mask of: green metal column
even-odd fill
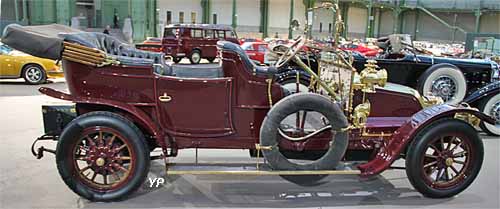
[[[268,37],[268,26],[269,8],[269,0],[262,0],[260,1],[261,15],[261,27],[262,37],[263,39]]]
[[[236,0],[233,0],[232,3],[232,26],[235,30],[237,26],[237,13],[236,9],[237,5],[236,4]]]
[[[380,37],[380,27],[382,18],[382,14],[383,10],[380,8],[378,10],[377,25],[377,37]]]
[[[308,14],[308,10],[313,7],[314,7],[315,3],[316,0],[303,0],[303,2],[305,6],[305,12],[306,22],[309,23],[309,21],[313,21],[314,20],[309,20]],[[312,26],[308,26],[308,30],[307,35],[310,39],[312,36],[312,32],[313,26],[311,25]]]
[[[394,22],[393,23],[393,33],[399,33],[401,25],[400,23],[401,19],[401,10],[399,6],[397,6],[393,11]]]
[[[202,12],[202,23],[208,24],[210,23],[211,9],[211,0],[201,0]]]
[[[342,19],[344,22],[344,29],[342,33],[343,37],[346,38],[348,35],[348,15],[349,5],[345,3],[343,3],[343,6],[341,8],[342,15]]]
[[[415,16],[415,21],[414,25],[415,23],[414,27],[413,40],[415,41],[417,40],[418,28],[419,20],[420,16],[420,12],[418,9],[414,11],[416,12]]]
[[[31,19],[30,24],[37,25],[50,24],[56,22],[56,5],[55,0],[35,1],[37,0],[33,1],[30,1],[30,17]]]
[[[294,10],[294,0],[290,0],[290,7],[289,28],[288,39],[292,39],[293,37],[293,30],[291,26],[292,20],[293,22]]]
[[[75,1],[73,0],[56,0],[56,22],[59,24],[70,25],[71,17],[74,15],[75,11]],[[92,20],[87,20],[90,21]]]
[[[475,32],[478,33],[480,32],[480,20],[482,13],[480,9],[481,8],[479,8],[475,10]]]
[[[130,16],[132,20],[133,36],[134,42],[137,41],[141,41],[145,39],[146,33],[147,27],[146,29],[147,21],[147,5],[145,5],[150,1],[146,1],[146,3],[142,0],[129,0],[129,11],[131,12]]]
[[[28,5],[27,1],[29,0],[24,0],[22,1],[23,7],[23,16],[22,23],[26,25],[28,24]]]
[[[365,37],[368,38],[373,37],[373,24],[372,26],[373,20],[372,14],[373,4],[373,0],[371,0],[368,2],[367,9],[367,24],[365,32]]]
[[[14,0],[14,8],[15,12],[14,10],[15,16],[15,20],[16,22],[19,21],[19,16],[18,9],[19,11],[18,6],[18,1],[16,0]]]

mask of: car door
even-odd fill
[[[231,100],[232,78],[222,78],[200,79],[182,78],[166,76],[159,76],[156,80],[156,91],[159,119],[162,126],[169,133],[175,135],[198,137],[215,137],[228,135],[234,133],[233,126],[231,120]]]
[[[204,39],[202,44],[203,46],[203,56],[205,57],[212,58],[217,56],[217,43],[218,39],[216,38],[215,37],[214,30],[210,29],[206,29],[205,31],[204,29]]]
[[[0,76],[5,77],[18,77],[20,73],[19,74],[19,70],[16,70],[15,67],[14,62],[15,64],[14,56],[12,56],[8,53],[11,51],[8,51],[6,47],[2,45],[0,45]]]

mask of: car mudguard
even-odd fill
[[[416,134],[427,125],[434,121],[448,117],[454,117],[456,113],[469,113],[488,123],[494,124],[495,123],[494,119],[487,115],[474,109],[466,107],[457,107],[444,104],[442,105],[438,105],[423,109],[412,116],[410,120],[409,120],[393,133],[388,143],[382,147],[380,149],[374,158],[370,161],[364,164],[359,165],[358,167],[361,171],[360,175],[365,177],[375,175],[380,173],[389,167],[393,162],[399,158],[401,153],[405,150],[406,146],[411,142]]]
[[[469,104],[470,104],[474,103],[482,99],[493,95],[500,94],[500,81],[495,81],[475,91],[462,101]]]
[[[132,105],[120,102],[100,98],[76,97],[72,95],[49,88],[42,87],[38,89],[41,93],[54,98],[70,101],[79,104],[91,104],[107,106],[122,110],[127,113],[131,116],[133,121],[139,124],[139,126],[145,128],[153,136],[164,151],[167,150],[167,143],[163,140],[165,136],[161,130],[158,125],[154,124],[153,120],[143,111],[136,107]]]

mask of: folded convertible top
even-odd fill
[[[5,44],[17,50],[30,54],[34,56],[56,60],[61,58],[61,53],[63,49],[63,38],[57,35],[64,33],[78,33],[83,31],[63,25],[56,24],[35,26],[23,26],[16,24],[9,24],[4,30],[2,41]]]

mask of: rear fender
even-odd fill
[[[465,107],[456,107],[444,104],[442,105],[438,105],[423,109],[412,116],[410,120],[403,124],[400,128],[395,131],[389,140],[389,142],[379,150],[376,156],[370,161],[357,167],[361,170],[361,176],[370,176],[378,174],[388,168],[393,162],[399,158],[401,153],[405,150],[406,146],[411,142],[417,133],[431,123],[443,118],[453,118],[456,113],[466,113],[471,114],[488,123],[494,124],[495,122],[493,118],[474,109]]]
[[[51,97],[64,100],[71,101],[75,103],[80,104],[98,105],[105,106],[120,110],[128,114],[128,116],[132,116],[128,119],[130,119],[141,127],[146,129],[156,140],[159,145],[165,150],[167,149],[167,145],[164,140],[164,136],[160,129],[158,125],[154,124],[153,120],[142,110],[132,105],[116,101],[99,98],[85,97],[76,97],[72,95],[68,94],[50,88],[42,87],[38,89],[41,93]]]

